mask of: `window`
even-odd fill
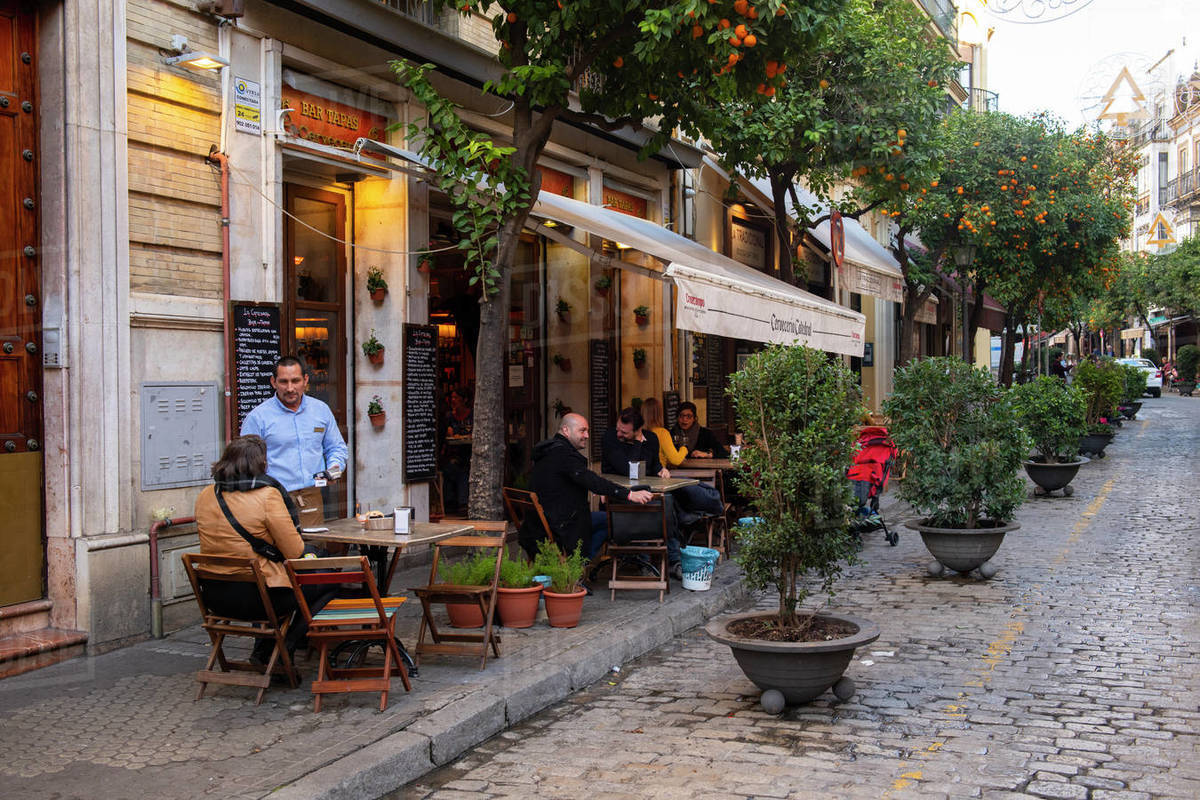
[[[1181,176],[1188,171],[1188,147],[1185,145],[1179,148],[1178,154],[1177,175]]]
[[[1165,206],[1167,202],[1167,189],[1169,180],[1168,163],[1169,154],[1161,151],[1158,155],[1158,182],[1157,186],[1158,194],[1158,206]]]

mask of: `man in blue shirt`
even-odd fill
[[[308,377],[299,358],[285,355],[277,361],[271,383],[276,395],[256,406],[246,417],[240,431],[241,435],[255,434],[263,438],[267,446],[267,473],[281,483],[297,502],[303,527],[318,526],[324,521],[322,494],[316,480],[319,475],[324,486],[324,472],[332,479],[340,478],[345,468],[348,451],[330,407],[320,400],[306,396]]]

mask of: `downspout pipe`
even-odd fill
[[[158,538],[160,533],[167,528],[176,525],[195,523],[195,517],[190,517],[169,518],[156,521],[149,528],[149,540],[151,564],[151,633],[154,638],[163,638],[163,623],[161,589],[159,569],[159,555]]]
[[[225,423],[225,440],[227,444],[233,437],[235,420],[233,405],[232,378],[232,365],[233,357],[231,311],[231,260],[229,166],[228,156],[213,146],[206,160],[210,165],[218,168],[220,172],[220,201],[221,205],[223,316],[224,387]]]

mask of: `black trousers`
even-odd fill
[[[257,586],[252,583],[202,580],[201,589],[205,605],[215,614],[227,614],[235,618],[265,617],[266,613]],[[307,626],[299,613],[295,596],[291,587],[268,587],[267,594],[277,618],[284,619],[294,616],[285,637],[286,645],[291,652],[307,632]],[[311,613],[315,614],[336,596],[338,587],[334,585],[314,585],[301,587]],[[268,655],[273,645],[270,640],[256,640],[254,651],[259,655]]]

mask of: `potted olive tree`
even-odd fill
[[[1026,472],[1037,486],[1034,494],[1045,495],[1061,489],[1066,496],[1074,494],[1070,482],[1087,459],[1078,456],[1078,440],[1086,431],[1086,402],[1082,392],[1077,386],[1070,386],[1058,377],[1042,376],[1028,383],[1015,386],[1011,390],[1018,421],[1032,440],[1036,454],[1023,462]]]
[[[892,438],[908,462],[898,495],[918,513],[920,519],[907,525],[918,532],[936,561],[928,565],[931,575],[940,575],[946,567],[964,574],[978,567],[985,578],[996,574],[989,560],[1001,545],[1005,534],[1020,527],[1011,519],[1025,497],[1025,484],[1018,471],[1029,449],[1029,439],[1017,420],[1009,392],[994,382],[990,374],[957,358],[938,357],[913,362],[896,372],[894,392],[883,405],[892,422]]]
[[[812,575],[821,591],[832,597],[834,581],[859,549],[859,538],[848,529],[853,491],[845,476],[855,450],[855,426],[863,412],[854,374],[821,351],[801,346],[773,345],[751,356],[743,368],[730,377],[729,392],[744,439],[735,482],[754,508],[755,522],[743,530],[736,559],[744,571],[744,581],[754,589],[773,588],[780,602],[774,611],[737,614],[711,621],[706,629],[710,637],[729,646],[746,676],[765,691],[778,690],[789,704],[808,702],[834,686],[839,697],[847,699],[854,691],[853,682],[841,677],[857,648],[877,639],[879,627],[868,621],[828,610],[808,611],[800,607],[813,589],[807,582]]]
[[[1079,386],[1084,393],[1087,405],[1086,413],[1087,433],[1080,438],[1079,449],[1082,454],[1104,458],[1104,450],[1114,437],[1113,420],[1124,385],[1124,376],[1120,366],[1109,360],[1099,362],[1083,361],[1076,369],[1075,385]]]

